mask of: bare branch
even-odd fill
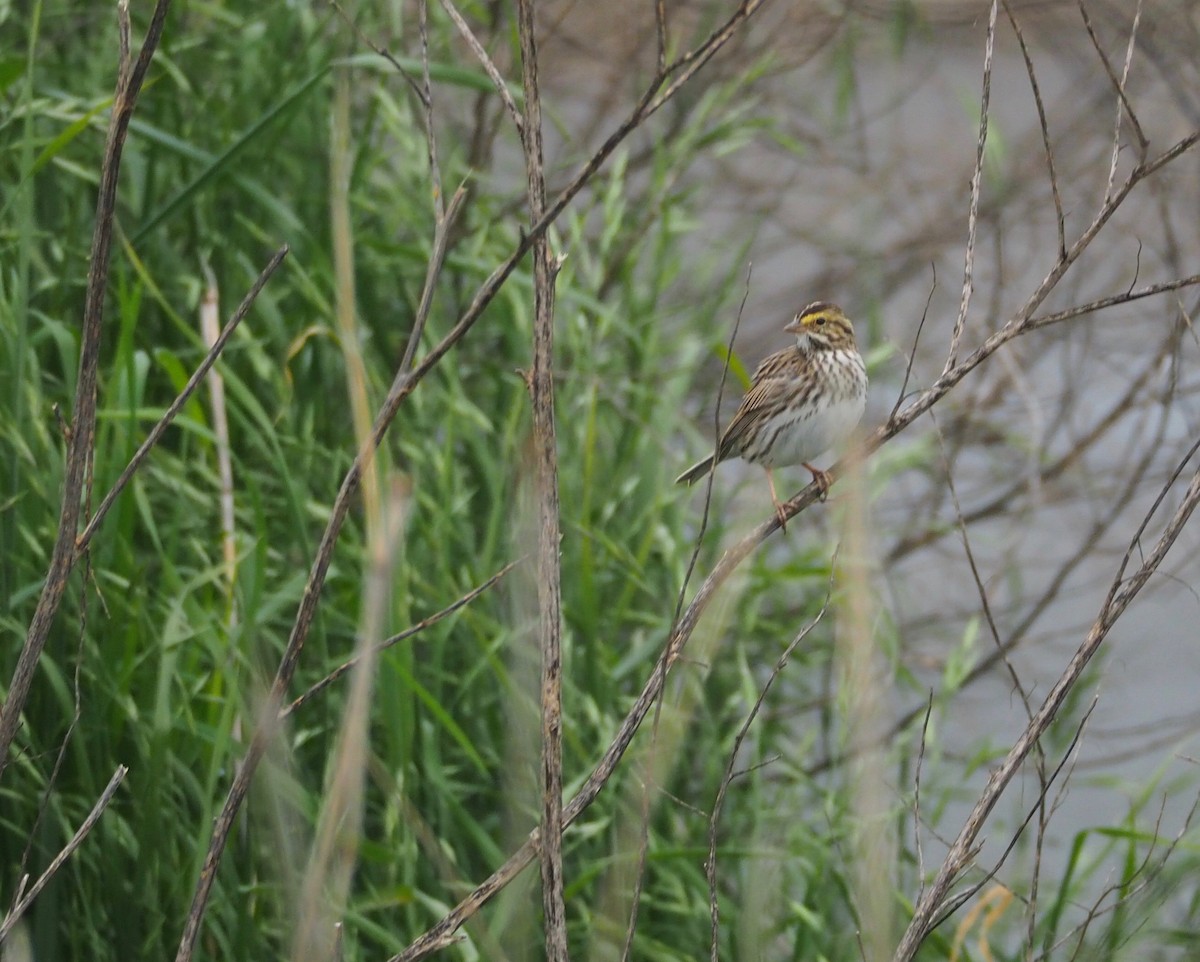
[[[38,661],[63,598],[71,571],[79,555],[76,542],[85,476],[90,472],[94,446],[99,358],[119,174],[127,131],[151,60],[160,38],[171,0],[157,0],[138,59],[130,65],[128,5],[124,1],[118,6],[120,49],[116,89],[103,157],[88,271],[74,408],[56,539],[44,584],[0,712],[0,778],[6,768],[11,744],[17,732]]]
[[[655,13],[657,57],[657,69],[660,74],[664,73],[666,68],[667,47],[668,43],[667,22],[664,0],[653,0]]]
[[[473,601],[492,587],[526,559],[520,558],[507,564],[481,584],[439,611],[379,643],[370,650],[370,654],[377,654],[415,635],[450,616]],[[304,692],[280,712],[280,720],[285,719],[301,708],[352,669],[363,656],[359,653],[350,658]]]
[[[1052,195],[1056,212],[1056,224],[1058,235],[1058,255],[1060,259],[1066,257],[1065,216],[1054,165],[1054,158],[1045,110],[1031,57],[1019,24],[1011,8],[1008,0],[1003,0],[1004,9],[1016,36],[1022,53],[1035,102],[1039,120],[1039,125],[1046,157]]]
[[[421,50],[423,104],[425,112],[426,141],[435,216],[438,221],[444,219],[445,214],[441,172],[438,157],[437,143],[429,62],[428,23],[428,0],[418,0],[418,20]]]
[[[1002,793],[1034,746],[1053,721],[1066,698],[1114,625],[1162,562],[1200,501],[1200,470],[1195,473],[1180,504],[1169,520],[1154,548],[1134,574],[1127,579],[1123,578],[1125,566],[1136,549],[1141,535],[1177,478],[1200,445],[1199,441],[1187,454],[1150,509],[1130,544],[1110,590],[1089,633],[1031,721],[999,767],[993,771],[984,790],[951,848],[933,883],[920,898],[912,919],[893,957],[894,962],[909,962],[934,926],[934,920],[941,911],[950,884],[970,861],[970,854],[980,831]]]
[[[249,312],[262,289],[288,254],[289,248],[285,245],[277,251],[255,280],[239,306],[215,340],[201,363],[156,423],[102,501],[88,524],[77,540],[76,547],[77,554],[85,551],[116,499],[182,409],[216,362],[233,334]]]
[[[21,897],[8,912],[0,926],[0,945],[14,926],[45,886],[79,847],[108,806],[128,771],[125,766],[119,765],[105,788],[89,813],[68,843],[52,860],[40,877],[32,886],[22,892]]]
[[[956,524],[966,559],[976,590],[982,612],[998,656],[1004,665],[1016,691],[1020,696],[1028,717],[1032,718],[1032,709],[1027,691],[1009,658],[995,621],[990,600],[975,558],[953,475],[953,469],[946,450],[944,436],[933,412],[931,411],[945,469],[945,479],[954,507]]]
[[[542,831],[541,866],[546,958],[551,962],[566,962],[569,958],[566,929],[562,853],[562,701],[560,512],[552,366],[555,283],[558,269],[544,232],[533,241],[534,311],[532,366],[527,379],[533,410],[534,469],[538,520],[537,555],[538,636],[541,659],[541,747]],[[530,220],[535,223],[543,216],[546,202],[534,0],[518,0],[518,31],[523,71],[524,117],[523,139]]]
[[[1149,144],[1126,93],[1125,84],[1132,55],[1137,28],[1141,13],[1141,0],[1138,1],[1126,55],[1122,77],[1118,78],[1111,62],[1105,53],[1090,19],[1084,0],[1078,0],[1078,6],[1090,39],[1118,96],[1120,105],[1128,115],[1139,145],[1140,160],[1144,159]],[[1114,139],[1114,165],[1120,126],[1120,108],[1119,108]],[[1112,179],[1110,175],[1110,189]]]
[[[930,305],[933,295],[936,290],[936,266],[931,264],[933,271],[933,277],[922,314],[908,356],[903,380],[894,405],[889,414],[889,420],[894,416],[908,396],[908,388],[919,345],[920,340],[928,315]]]
[[[1028,329],[1037,329],[1107,308],[1121,305],[1150,296],[1200,284],[1200,273],[1166,282],[1148,286],[1140,289],[1100,299],[1050,314],[1032,317],[1027,323]]]
[[[830,569],[830,582],[822,605],[816,616],[797,633],[785,648],[759,693],[753,706],[736,734],[709,818],[709,846],[705,869],[708,882],[711,929],[710,956],[711,962],[719,962],[719,911],[717,887],[717,833],[719,821],[727,791],[735,776],[734,767],[743,742],[776,680],[782,673],[795,650],[821,621],[828,609],[833,589],[832,577],[836,567],[836,557]]]
[[[973,270],[979,205],[988,129],[992,66],[998,5],[998,0],[993,0],[990,11],[985,46],[979,130],[977,144],[977,154],[971,182],[971,195],[967,227],[968,231],[964,259],[964,275],[959,310],[954,326],[944,368],[943,375],[953,367],[956,362],[974,285]]]
[[[364,34],[343,8],[339,0],[327,0],[343,21],[352,31],[357,39],[379,56],[388,61],[398,72],[425,109],[429,106],[427,96],[427,89],[422,86],[400,62],[397,58],[385,48],[377,44]]]
[[[508,87],[497,67],[454,4],[452,0],[441,0],[442,5],[457,29],[472,51],[491,80],[505,107],[519,135],[524,139],[524,121]]]

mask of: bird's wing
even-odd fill
[[[720,446],[720,460],[740,454],[748,437],[752,437],[759,423],[777,411],[781,399],[792,379],[790,372],[775,371],[768,376],[759,377],[766,364],[765,360],[755,377],[755,381],[723,433]]]

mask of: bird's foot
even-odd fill
[[[814,467],[808,464],[804,464],[805,468],[810,471],[814,482],[818,487],[818,499],[822,502],[826,501],[828,492],[833,480],[829,472]]]
[[[784,504],[773,498],[775,512],[781,528],[782,532],[786,534],[788,518]]]

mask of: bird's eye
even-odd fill
[[[827,318],[823,316],[819,316],[815,319],[815,323],[822,326],[826,324]]]

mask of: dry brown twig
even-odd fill
[[[285,245],[275,253],[253,283],[249,290],[185,385],[157,421],[103,499],[76,542],[77,552],[85,551],[109,511],[135,473],[215,364],[238,327],[248,314],[258,296],[288,254],[289,248]]]
[[[655,704],[649,747],[645,761],[642,786],[638,853],[630,899],[630,910],[621,960],[625,962],[631,957],[640,909],[648,853],[654,756],[658,748],[659,727],[663,700],[661,690]],[[749,296],[753,264],[747,264],[742,296],[726,345],[713,410],[714,462],[719,448],[721,407],[735,344]],[[673,620],[677,622],[683,610],[688,588],[700,556],[711,513],[715,472],[710,471],[706,477],[702,513],[687,567],[678,592]]]
[[[988,130],[992,68],[996,25],[999,0],[995,0],[991,3],[986,36],[979,127],[975,164],[972,172],[970,201],[967,223],[967,236],[964,259],[964,274],[958,314],[955,321],[943,373],[949,370],[956,362],[974,287],[973,268],[984,162]]]
[[[537,522],[537,551],[538,647],[541,658],[541,753],[542,831],[541,866],[546,955],[549,962],[566,962],[568,958],[562,858],[562,653],[561,574],[558,469],[553,376],[553,334],[555,283],[561,263],[552,253],[544,231],[533,240],[534,317],[532,366],[526,379],[532,403],[535,490]],[[527,180],[527,197],[531,224],[541,219],[547,202],[543,160],[542,125],[534,0],[518,0],[518,27],[524,98],[522,140]]]
[[[438,154],[432,88],[430,74],[428,32],[428,0],[418,0],[418,25],[421,48],[422,80],[422,94],[421,99],[424,105],[428,160],[434,207],[435,219],[439,222],[445,219],[445,212],[440,165]]]
[[[444,619],[469,604],[496,584],[526,559],[520,558],[506,565],[482,583],[442,609],[379,643],[369,651],[375,655],[421,632]],[[306,705],[314,698],[356,666],[362,658],[362,653],[357,653],[310,687],[280,712],[280,720],[285,719]]]
[[[442,5],[462,37],[484,69],[501,99],[508,114],[513,123],[519,137],[524,138],[525,122],[505,81],[496,65],[457,8],[451,0],[441,0]]]
[[[1066,255],[1065,216],[1054,164],[1054,155],[1051,143],[1045,107],[1031,57],[1018,21],[1015,16],[1008,0],[1003,0],[1004,9],[1018,41],[1034,98],[1039,120],[1039,126],[1046,157],[1052,197],[1055,205],[1058,240],[1058,253],[1060,258]]]
[[[92,462],[95,429],[99,358],[119,173],[128,127],[152,57],[159,42],[170,0],[157,0],[137,61],[130,59],[130,24],[127,0],[118,3],[119,51],[118,76],[103,156],[83,315],[75,402],[65,468],[60,515],[49,569],[0,713],[0,777],[4,772],[38,661],[63,598],[72,569],[79,556],[76,541],[85,478]]]
[[[832,573],[836,568],[836,551],[834,561],[831,567],[831,576],[825,599],[816,615],[795,635],[782,652],[735,737],[709,818],[708,855],[704,866],[708,883],[711,933],[710,962],[719,962],[719,908],[717,886],[717,837],[719,821],[727,791],[735,776],[734,767],[742,745],[753,723],[757,717],[774,683],[782,673],[795,650],[820,623],[829,607],[833,591]]]
[[[1116,146],[1119,142],[1120,116],[1123,111],[1128,116],[1135,133],[1139,150],[1139,160],[1144,160],[1149,144],[1126,92],[1126,83],[1134,49],[1134,43],[1141,14],[1141,0],[1138,0],[1128,42],[1126,55],[1123,66],[1122,76],[1118,78],[1110,60],[1104,51],[1096,32],[1084,0],[1078,0],[1078,6],[1090,40],[1118,97],[1118,113],[1114,135],[1113,168],[1116,163]],[[1110,189],[1112,179],[1110,174]]]
[[[0,945],[3,945],[6,937],[45,886],[78,848],[99,819],[108,806],[128,771],[126,767],[122,765],[117,768],[89,813],[69,841],[53,859],[34,884],[27,889],[23,888],[27,879],[21,879],[13,905],[0,924]]]

